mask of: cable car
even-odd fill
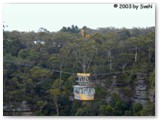
[[[77,73],[78,78],[76,82],[78,83],[78,85],[74,85],[74,90],[73,88],[74,95],[74,99],[81,100],[94,100],[95,89],[93,88],[91,83],[89,79],[90,74],[88,73]]]

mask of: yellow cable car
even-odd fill
[[[78,79],[76,82],[78,82],[79,85],[74,85],[74,90],[73,88],[74,95],[74,99],[81,100],[94,100],[95,89],[89,85],[91,85],[91,81],[90,83],[89,78],[90,74],[88,73],[77,73]]]

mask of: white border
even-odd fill
[[[160,89],[159,82],[160,76],[158,70],[159,72],[159,57],[160,57],[158,53],[159,53],[160,47],[157,46],[160,46],[159,37],[160,33],[159,32],[159,27],[158,23],[159,19],[159,11],[160,1],[158,0],[113,0],[91,0],[22,0],[1,0],[0,3],[0,19],[1,26],[0,41],[0,50],[1,54],[0,55],[1,59],[0,70],[1,73],[0,74],[1,79],[0,86],[0,99],[0,120],[7,120],[28,119],[34,120],[37,119],[63,119],[83,119],[87,120],[88,118],[93,120],[100,119],[121,119],[119,120],[127,119],[125,120],[132,119],[144,120],[147,119],[155,119],[159,120],[160,119],[159,108],[160,104],[159,100],[160,96],[159,87]],[[2,4],[4,4],[5,3],[155,3],[156,5],[156,49],[155,47],[156,51],[156,116],[154,117],[125,117],[127,116],[119,117],[106,117],[108,116],[102,117],[53,117],[55,116],[49,117],[3,117],[3,86],[3,64],[3,39],[2,32],[3,27],[2,14]]]

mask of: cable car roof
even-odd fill
[[[90,76],[90,73],[77,73],[77,76]]]

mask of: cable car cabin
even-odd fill
[[[74,87],[74,99],[81,100],[94,100],[95,89],[91,87],[76,85]]]
[[[77,73],[78,79],[75,81],[80,85],[75,85],[74,88],[73,93],[74,91],[74,99],[81,100],[94,100],[95,89],[92,87],[91,88],[92,83],[91,83],[89,78],[90,76],[90,74],[88,73]]]
[[[77,73],[77,78],[79,78],[75,81],[80,85],[85,86],[89,85],[90,81],[89,79],[90,75],[89,73]]]

